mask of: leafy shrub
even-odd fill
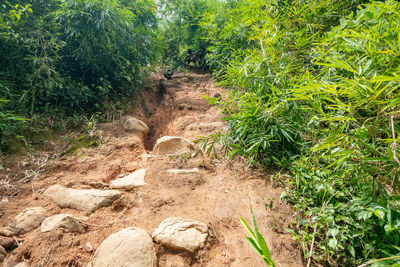
[[[228,98],[221,104],[228,123],[228,133],[214,135],[208,144],[221,140],[228,155],[241,154],[262,165],[284,165],[291,174],[288,187],[282,198],[288,199],[304,216],[291,231],[293,235],[302,245],[305,257],[326,265],[340,265],[353,266],[369,259],[386,257],[399,254],[400,228],[398,170],[400,166],[398,145],[400,141],[399,107],[400,99],[399,91],[400,7],[397,1],[374,2],[360,6],[364,1],[275,1],[228,1],[222,12],[205,14],[202,26],[208,31],[209,51],[207,58],[212,69],[222,85],[232,89]],[[312,252],[309,247],[314,238],[316,242]]]
[[[7,112],[32,117],[39,113],[43,117],[53,116],[53,119],[65,117],[78,117],[83,114],[92,114],[98,111],[104,111],[105,103],[120,101],[121,98],[134,97],[145,76],[150,64],[154,63],[157,57],[157,52],[154,44],[157,25],[155,14],[155,5],[154,1],[118,0],[87,0],[71,1],[51,0],[47,1],[37,0],[22,1],[8,0],[0,8],[0,60],[1,64],[0,77],[0,92],[0,98],[10,100],[14,105],[3,106],[3,110],[7,107]],[[15,129],[9,124],[8,130]]]

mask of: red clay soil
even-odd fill
[[[204,136],[210,133],[209,123],[221,122],[222,115],[217,107],[209,105],[202,95],[213,96],[217,93],[224,94],[222,89],[215,86],[209,74],[179,73],[171,81],[167,81],[167,93],[162,101],[158,100],[153,90],[144,91],[142,106],[130,114],[144,121],[149,127],[149,134],[144,144],[139,140],[124,131],[118,122],[98,125],[102,139],[102,144],[95,148],[81,149],[71,156],[45,163],[38,175],[28,183],[11,183],[13,187],[2,199],[0,206],[0,226],[6,228],[10,221],[26,207],[43,206],[50,215],[61,213],[69,213],[85,220],[85,232],[81,234],[60,232],[47,234],[40,233],[40,227],[17,238],[21,244],[18,248],[8,252],[8,263],[29,260],[29,266],[86,266],[101,242],[111,234],[124,228],[133,226],[142,228],[150,234],[167,217],[181,217],[193,219],[206,223],[209,227],[209,237],[206,246],[194,255],[174,252],[156,244],[159,266],[174,266],[171,262],[182,261],[188,266],[244,266],[248,267],[265,266],[264,262],[253,250],[244,238],[246,233],[239,220],[240,215],[250,222],[249,203],[253,207],[260,229],[267,242],[273,258],[279,266],[304,266],[301,251],[297,244],[285,230],[294,218],[295,214],[288,204],[279,204],[279,199],[282,189],[271,186],[268,174],[248,169],[244,160],[238,158],[231,160],[210,158],[180,159],[149,159],[146,164],[147,173],[145,180],[148,185],[129,191],[123,191],[123,198],[116,202],[110,207],[102,208],[91,214],[71,209],[62,209],[42,194],[45,189],[56,183],[77,189],[92,188],[107,188],[110,181],[123,174],[131,172],[144,164],[142,158],[143,154],[150,153],[155,142],[159,137],[171,135],[185,137],[194,141],[198,135]],[[168,177],[166,170],[173,168],[191,169],[196,167],[200,168],[200,174],[191,179],[184,180]],[[266,210],[265,203],[272,200],[274,204],[272,210]],[[91,244],[94,251],[86,249],[87,241]],[[158,83],[159,76],[153,76],[154,83]],[[4,170],[0,175],[5,175]]]

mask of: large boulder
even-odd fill
[[[193,220],[173,217],[174,218],[168,218],[163,221],[153,233],[152,236],[155,241],[171,249],[181,251],[187,251],[192,253],[201,248],[205,245],[206,240],[208,236],[208,229],[207,225],[201,222]]]
[[[143,186],[147,184],[144,180],[146,172],[146,169],[140,169],[124,177],[111,181],[110,186],[110,188],[115,189],[123,189],[130,190],[136,187]]]
[[[142,229],[134,227],[126,228],[118,232],[111,235],[101,243],[96,252],[91,263],[88,265],[91,267],[112,267],[116,266],[123,267],[153,267],[157,266],[157,260],[154,246],[151,237]]]
[[[14,234],[17,235],[25,233],[30,231],[34,229],[40,225],[43,220],[47,217],[47,212],[44,208],[40,207],[31,207],[25,209],[19,214],[15,217],[15,218],[10,224],[11,229]]]
[[[121,118],[121,122],[123,127],[125,130],[133,133],[144,138],[147,136],[148,130],[149,130],[147,125],[142,121],[133,117],[129,116],[125,116]]]
[[[74,215],[66,214],[58,214],[47,218],[42,222],[41,227],[41,233],[48,232],[58,229],[61,229],[67,232],[77,232],[81,233],[83,232],[83,228],[78,219],[73,216]]]
[[[43,194],[53,200],[59,207],[64,208],[70,208],[84,211],[93,212],[98,209],[102,207],[109,206],[116,200],[121,197],[121,192],[114,190],[109,190],[87,189],[81,190],[63,187],[59,183],[48,188]]]
[[[186,154],[190,157],[195,157],[200,151],[199,147],[198,146],[186,139],[181,137],[171,136],[166,136],[162,137],[157,140],[153,150],[153,154],[158,155],[179,155]]]

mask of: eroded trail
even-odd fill
[[[193,140],[199,135],[203,136],[224,127],[219,110],[205,101],[201,95],[213,96],[217,92],[223,95],[221,89],[214,86],[210,76],[197,74],[176,74],[174,79],[166,83],[167,95],[159,102],[152,91],[145,92],[146,101],[142,108],[129,115],[144,121],[150,128],[145,142],[140,136],[141,130],[135,126],[127,132],[120,122],[98,125],[102,131],[103,143],[96,149],[81,149],[75,156],[65,158],[52,164],[45,173],[28,184],[20,185],[18,196],[8,198],[8,202],[1,204],[4,213],[0,220],[2,228],[14,231],[14,237],[20,242],[20,246],[7,252],[8,259],[4,265],[26,261],[28,266],[86,266],[92,261],[94,266],[129,266],[115,260],[107,265],[107,259],[99,259],[101,253],[112,255],[120,251],[120,247],[143,249],[139,254],[145,254],[147,244],[137,244],[135,240],[146,240],[165,219],[178,217],[198,221],[206,226],[183,222],[192,236],[181,238],[189,248],[184,248],[174,241],[175,236],[168,236],[166,242],[159,234],[154,238],[156,255],[155,262],[159,266],[265,266],[264,262],[255,253],[244,238],[246,234],[238,219],[240,215],[249,221],[249,203],[253,206],[261,231],[266,239],[274,259],[281,266],[303,266],[301,253],[292,237],[285,231],[294,215],[290,207],[279,203],[280,190],[269,185],[269,179],[263,174],[246,169],[246,165],[239,160],[209,159],[190,145],[177,147],[168,145],[154,149],[157,140],[164,136],[175,136]],[[57,214],[70,214],[77,219],[78,228],[70,228],[71,223],[42,232],[44,226],[39,224],[44,218]],[[43,207],[31,223],[32,229],[23,229],[12,220],[27,207]],[[137,227],[145,231],[119,234],[124,238],[114,247],[111,241],[99,249],[100,244],[111,235],[128,227]],[[121,177],[125,178],[131,173],[137,174],[132,185],[122,188],[126,181],[112,182]],[[165,231],[179,222],[174,219],[163,226]],[[274,202],[272,210],[266,210],[265,203],[273,198]],[[153,259],[150,255],[144,262],[150,266]],[[174,156],[164,156],[156,154],[181,154]],[[140,176],[138,171],[144,173],[144,182]],[[130,258],[137,252],[129,251]],[[185,231],[171,229],[176,233]],[[147,119],[145,113],[152,114]],[[118,260],[126,256],[120,255]]]

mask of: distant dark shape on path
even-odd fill
[[[174,75],[174,71],[170,69],[166,70],[164,73],[164,77],[168,79],[169,80],[173,79],[172,78],[173,73]]]

